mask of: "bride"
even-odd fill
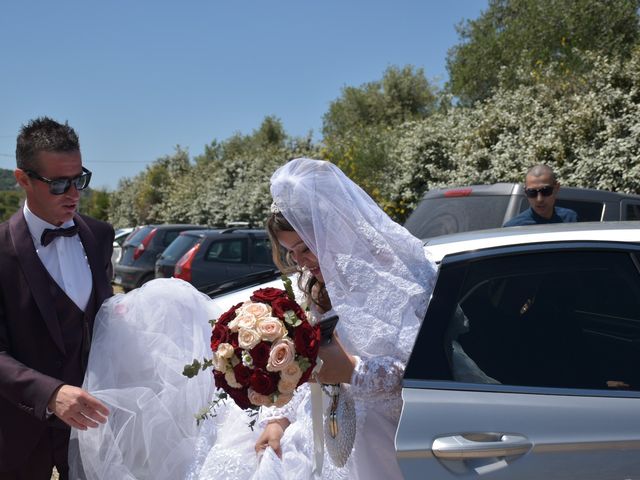
[[[98,314],[84,388],[108,405],[111,412],[107,424],[94,430],[74,432],[70,457],[73,478],[299,479],[319,477],[318,464],[323,464],[323,478],[388,479],[402,478],[395,456],[394,438],[402,404],[401,378],[429,300],[436,273],[433,263],[425,257],[421,242],[392,220],[367,195],[332,163],[302,158],[291,161],[276,171],[270,180],[274,205],[268,226],[275,250],[286,249],[288,262],[280,265],[299,271],[299,286],[318,316],[337,314],[339,318],[332,341],[319,350],[323,365],[316,378],[320,383],[341,384],[341,395],[354,401],[355,442],[343,468],[325,454],[318,460],[318,438],[311,419],[314,407],[308,383],[299,388],[293,400],[281,409],[262,409],[256,432],[249,429],[249,416],[230,402],[216,407],[216,416],[197,427],[193,415],[207,405],[215,393],[211,376],[205,372],[190,381],[181,375],[183,366],[195,358],[210,357],[209,342],[211,328],[207,321],[225,311],[231,300],[211,300],[180,280],[155,280],[132,292],[109,299]]]

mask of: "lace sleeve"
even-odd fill
[[[283,418],[287,419],[292,423],[296,421],[297,413],[299,408],[306,400],[310,391],[308,383],[305,383],[295,390],[293,397],[287,404],[282,407],[260,407],[257,424],[259,428],[264,428],[270,421]]]
[[[356,356],[357,362],[351,380],[352,389],[355,396],[366,398],[375,395],[376,398],[386,397],[396,395],[401,389],[401,383],[404,373],[405,366],[401,361],[394,357],[390,356],[379,356],[364,360]]]

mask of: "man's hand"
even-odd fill
[[[59,418],[71,427],[81,430],[85,430],[98,427],[100,423],[105,423],[109,412],[108,408],[100,401],[82,389],[71,385],[63,385],[55,391],[48,404],[48,408]]]
[[[260,453],[268,447],[272,448],[279,458],[282,458],[282,452],[280,442],[284,434],[284,430],[289,426],[289,421],[283,417],[282,419],[274,420],[269,422],[255,444],[256,453]]]

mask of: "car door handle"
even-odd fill
[[[433,443],[432,448],[433,453],[437,458],[450,460],[497,457],[519,455],[527,452],[532,448],[532,444],[525,436],[514,434],[488,433],[474,433],[472,434],[456,435],[437,438]]]

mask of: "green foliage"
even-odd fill
[[[9,190],[17,190],[16,184],[16,180],[14,176],[13,170],[5,169],[0,169],[0,191]]]
[[[25,196],[23,190],[14,191],[0,191],[0,222],[3,222],[7,220],[19,209],[22,202]]]
[[[79,211],[84,214],[103,221],[108,221],[109,219],[110,195],[105,189],[93,189],[89,188],[81,192]]]
[[[258,129],[248,135],[237,134],[222,142],[214,141],[206,147],[204,153],[190,162],[187,152],[178,147],[174,155],[161,158],[136,177],[122,180],[117,191],[112,194],[109,218],[117,226],[137,225],[147,223],[191,223],[212,226],[223,226],[233,221],[245,221],[257,226],[262,225],[268,213],[271,200],[269,189],[269,178],[277,167],[298,156],[318,156],[310,138],[289,138],[278,118],[267,116]]]
[[[535,163],[546,163],[552,165],[562,184],[634,193],[640,193],[640,49],[636,48],[628,60],[600,57],[594,54],[581,54],[594,68],[589,74],[569,76],[562,80],[557,77],[554,65],[540,72],[536,83],[518,87],[500,86],[492,97],[470,108],[456,108],[445,114],[437,114],[425,120],[406,125],[392,155],[393,165],[387,172],[389,179],[387,195],[398,205],[405,207],[405,213],[396,217],[402,221],[428,189],[445,186],[521,181],[526,170]],[[517,75],[527,75],[522,70]]]
[[[594,65],[581,52],[593,52],[611,57],[618,56],[628,57],[639,37],[638,10],[640,6],[640,0],[490,0],[488,9],[477,19],[468,21],[458,26],[461,43],[449,50],[447,61],[451,92],[467,105],[491,96],[500,83],[503,88],[513,89],[521,84],[522,78],[517,72],[520,67],[532,73],[551,65],[560,74],[589,72]]]
[[[340,98],[332,102],[323,120],[324,146],[321,156],[335,163],[379,202],[383,200],[380,196],[380,188],[387,181],[382,173],[385,169],[390,150],[397,136],[395,131],[396,127],[408,121],[426,118],[436,110],[438,102],[435,88],[429,84],[422,69],[416,69],[409,65],[402,68],[390,67],[385,71],[381,80],[367,83],[359,87],[345,87]]]

